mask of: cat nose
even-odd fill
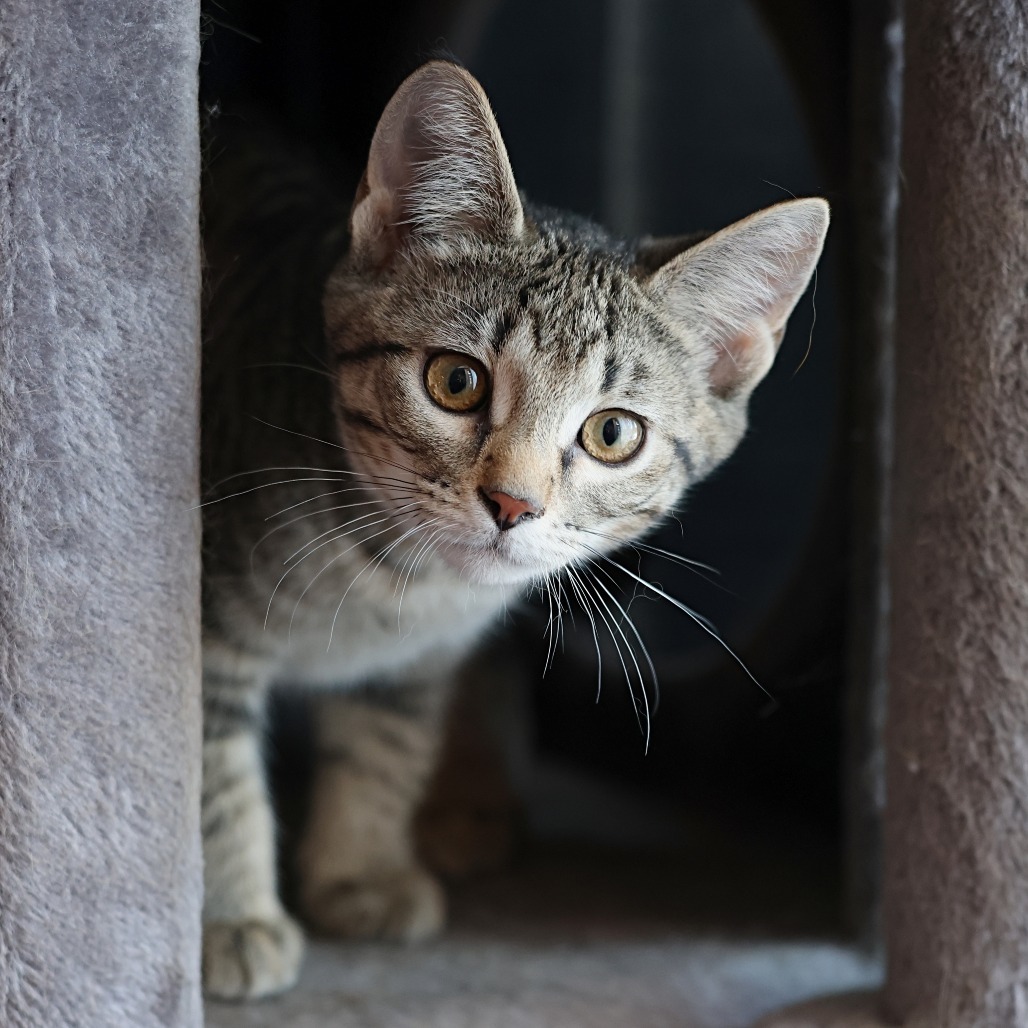
[[[485,505],[492,515],[501,531],[509,530],[522,522],[538,516],[542,513],[540,507],[528,499],[515,497],[501,490],[492,490],[480,489],[480,495]]]

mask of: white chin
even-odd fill
[[[444,560],[467,581],[477,584],[488,585],[523,585],[539,577],[544,569],[515,563],[503,554],[491,549],[468,548],[452,544],[443,549],[441,553]]]

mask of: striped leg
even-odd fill
[[[319,930],[335,936],[413,941],[434,935],[441,929],[445,916],[444,894],[437,882],[417,864],[413,851],[411,818],[436,761],[449,689],[445,685],[393,687],[320,699],[317,712],[320,757],[309,823],[300,850],[301,893],[306,917]]]
[[[265,785],[261,741],[266,686],[261,664],[244,659],[208,661],[205,650],[202,820],[205,894],[204,913],[203,974],[206,993],[223,998],[246,998],[273,994],[291,986],[297,978],[302,954],[302,934],[283,909],[277,894],[274,821]]]

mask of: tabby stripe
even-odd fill
[[[219,739],[234,734],[239,734],[245,731],[256,731],[261,728],[263,711],[259,696],[249,689],[240,696],[238,692],[234,695],[223,685],[215,690],[209,679],[205,685],[202,699],[203,719],[203,734],[205,739]]]
[[[616,310],[615,305],[612,301],[608,300],[605,312],[605,329],[607,340],[613,342],[616,334]]]
[[[332,749],[319,751],[317,755],[319,761],[325,764],[343,766],[356,777],[378,783],[390,792],[401,796],[410,793],[418,784],[407,777],[406,769],[396,769],[386,764],[378,763],[362,754],[351,752],[347,747],[333,747]]]
[[[440,697],[429,695],[436,690],[413,687],[386,686],[386,687],[362,689],[353,693],[353,701],[365,707],[381,710],[416,719],[435,711],[440,705]]]
[[[515,315],[509,311],[505,311],[500,317],[494,330],[491,342],[492,349],[494,353],[499,354],[508,340],[515,325]]]
[[[366,428],[379,434],[386,435],[392,437],[392,433],[383,425],[374,420],[363,413],[339,404],[338,410],[342,417],[349,422]]]
[[[604,375],[602,385],[602,390],[606,392],[611,390],[617,379],[622,369],[620,362],[614,354],[608,354],[605,359],[604,370]]]
[[[683,465],[689,480],[692,481],[695,479],[695,465],[688,447],[681,439],[675,439],[674,444],[675,453],[679,460]]]
[[[401,343],[392,341],[386,342],[374,342],[365,344],[352,350],[338,352],[334,356],[334,361],[337,366],[350,363],[354,363],[388,356],[413,353],[412,348]]]
[[[202,800],[201,815],[201,833],[204,839],[213,839],[238,822],[259,802],[257,795],[247,790],[243,795],[233,798],[233,802],[226,804],[224,799],[234,785],[238,787],[239,783],[231,782],[220,786],[212,797],[208,797]],[[245,783],[248,789],[253,783],[249,777]]]

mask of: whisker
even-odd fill
[[[200,503],[188,508],[189,511],[200,509],[214,504],[219,503],[267,488],[303,482],[319,481],[328,482],[338,482],[339,479],[327,477],[300,477],[261,484],[217,498]]]
[[[626,662],[616,635],[615,635],[613,622],[610,614],[598,593],[594,591],[593,595],[595,603],[594,608],[606,627],[613,643],[624,673],[626,683],[628,687],[639,730],[643,731],[642,725],[631,679]]]
[[[349,528],[360,522],[383,513],[381,510],[369,512],[340,525],[335,525],[309,540],[283,560],[282,564],[288,564],[298,555],[326,536],[336,532],[343,528]],[[388,512],[383,520],[387,520],[391,516],[405,513],[421,505],[416,501],[405,501],[396,508]],[[333,541],[330,539],[325,542],[313,547],[312,551]],[[370,523],[373,525],[381,523],[380,521]]]
[[[392,524],[365,538],[360,539],[332,558],[314,575],[297,598],[291,615],[286,638],[291,639],[292,628],[299,605],[303,598],[320,576],[332,566],[338,560],[358,547],[392,530]],[[269,602],[268,611],[270,613],[271,602],[282,580],[310,554],[307,554],[288,569],[276,585]],[[374,527],[383,522],[375,522],[369,525],[362,525],[360,529]],[[327,542],[336,541],[352,533],[348,532]],[[409,520],[409,517],[400,520],[401,524]],[[389,517],[382,520],[391,520]]]
[[[717,575],[722,574],[719,570],[710,565],[704,563],[640,541],[636,541],[626,544],[633,548],[640,549],[646,552],[664,557],[691,569],[702,569]],[[593,535],[618,544],[623,544],[623,541],[612,535],[579,526],[568,526],[582,533]]]
[[[351,581],[344,592],[335,611],[330,628],[329,637],[326,652],[330,649],[334,635],[334,629],[340,612],[347,596],[357,581],[374,561],[378,561],[377,567],[394,548],[411,535],[421,530],[422,525],[417,525],[405,532],[398,538],[378,552],[375,556],[371,558]]]
[[[654,689],[654,698],[652,708],[648,708],[652,714],[656,713],[659,706],[659,678],[649,651],[642,637],[625,607],[621,604],[611,590],[601,582],[597,580],[597,584],[604,592],[621,613],[625,621],[631,630],[641,649],[649,670]],[[596,571],[602,571],[613,584],[618,585],[611,576],[604,569],[597,567]]]
[[[414,502],[407,498],[397,498],[388,502],[380,500],[370,500],[331,506],[326,508],[322,508],[299,515],[273,527],[258,540],[251,549],[250,554],[251,567],[253,566],[254,556],[259,546],[277,532],[303,520],[319,515],[341,510],[352,509],[356,507],[375,505],[382,509],[371,513],[383,513],[387,508],[393,510],[407,502]],[[345,490],[338,490],[331,493],[321,494],[317,499],[323,498]],[[341,526],[337,525],[328,531],[333,531]],[[265,522],[271,518],[278,515],[272,515],[265,519]],[[354,524],[353,520],[344,524]],[[317,536],[312,542],[321,537]],[[293,509],[290,507],[283,510]],[[277,513],[284,513],[284,510]],[[300,505],[294,504],[293,507]]]
[[[275,471],[306,471],[334,475],[343,475],[373,480],[390,481],[405,484],[410,484],[405,480],[392,476],[383,476],[372,473],[357,471],[348,468],[304,466],[292,466],[276,465],[240,471],[230,474],[207,488],[208,492],[219,487],[229,481],[245,476]]]
[[[542,675],[545,679],[550,667],[554,636],[554,618],[552,593],[549,587],[549,577],[547,574],[539,583],[540,595],[546,599],[548,606],[548,618],[544,634],[547,640],[547,650]]]
[[[617,568],[659,596],[684,613],[708,634],[712,636],[754,684],[770,699],[777,704],[777,699],[756,678],[743,661],[720,635],[714,626],[705,618],[655,585],[636,575],[609,557],[595,550],[596,556]]]
[[[394,597],[400,591],[400,603],[402,607],[403,590],[410,578],[418,558],[428,541],[433,538],[442,530],[438,529],[423,540],[411,550],[396,573],[396,583],[394,587]],[[438,523],[442,518],[436,517],[427,522],[425,528]],[[406,576],[402,582],[403,589],[401,589],[401,579],[404,575],[406,571]]]
[[[352,454],[363,456],[384,463],[427,481],[429,477],[411,468],[377,454],[373,454],[363,451],[356,450],[335,442],[273,424],[253,415],[249,415],[252,419],[267,427],[293,435]]]
[[[644,752],[648,752],[651,728],[651,720],[649,703],[644,678],[630,641],[618,621],[601,595],[597,594],[597,599],[610,614],[616,628],[624,642],[635,669],[642,695],[642,703],[646,718],[646,726],[644,731],[641,722],[638,705],[630,679],[629,689],[639,726],[645,737]],[[590,575],[594,584],[606,594],[624,616],[623,610],[606,587],[589,568],[582,568],[584,572]]]
[[[372,475],[361,472],[329,468],[274,466],[234,473],[207,488],[205,492],[211,492],[227,482],[240,477],[272,471],[306,471],[322,473],[332,476],[339,475],[346,475],[377,484],[390,483],[410,489],[414,484],[397,478]],[[188,508],[191,511],[256,491],[275,486],[310,481],[339,482],[338,477],[299,477],[262,484],[224,496],[205,501]]]
[[[359,525],[355,528],[350,528],[348,526],[336,526],[339,528],[348,527],[347,531],[343,532],[339,535],[329,539],[315,547],[291,564],[277,581],[273,589],[267,606],[264,626],[266,630],[270,616],[270,612],[274,598],[277,593],[279,588],[290,573],[310,556],[319,549],[334,542],[363,529],[374,527],[390,520],[393,515],[388,515],[378,521],[363,525]],[[322,571],[326,570],[333,562],[344,554],[349,552],[355,547],[351,547],[338,555],[323,568]],[[308,585],[308,589],[313,582],[323,572],[319,572],[311,581]],[[390,531],[388,527],[377,534],[381,534],[386,531]],[[359,545],[360,541],[354,544],[354,546]],[[295,614],[295,605],[294,607],[294,616]],[[308,590],[304,589],[304,593]],[[351,521],[350,525],[354,524]],[[292,618],[290,623],[292,625]]]
[[[433,550],[438,549],[438,540],[441,535],[445,535],[446,530],[444,529],[438,529],[433,534],[428,549],[419,556],[413,570],[413,576],[416,576],[422,565],[430,556]]]
[[[589,619],[597,655],[597,691],[596,702],[599,702],[602,686],[602,655],[597,632],[596,622],[584,586],[579,580],[574,568],[569,566],[565,569],[568,576],[569,583],[579,602]]]
[[[278,368],[286,368],[304,370],[328,379],[334,381],[335,377],[328,371],[315,368],[302,364],[290,362],[265,362],[242,366],[244,370]]]
[[[264,521],[269,521],[298,507],[327,497],[350,492],[369,492],[369,485],[360,485],[321,493],[289,505],[265,517]],[[420,492],[415,485],[407,483],[402,488],[413,489]],[[398,484],[389,486],[386,488],[397,490],[402,487]]]
[[[407,585],[411,580],[412,574],[416,575],[416,570],[419,561],[419,557],[431,543],[444,529],[437,528],[423,540],[412,550],[410,562],[400,592],[397,613],[397,630],[402,633],[401,622],[402,607]],[[442,519],[436,518],[426,523],[423,527],[426,530]]]

